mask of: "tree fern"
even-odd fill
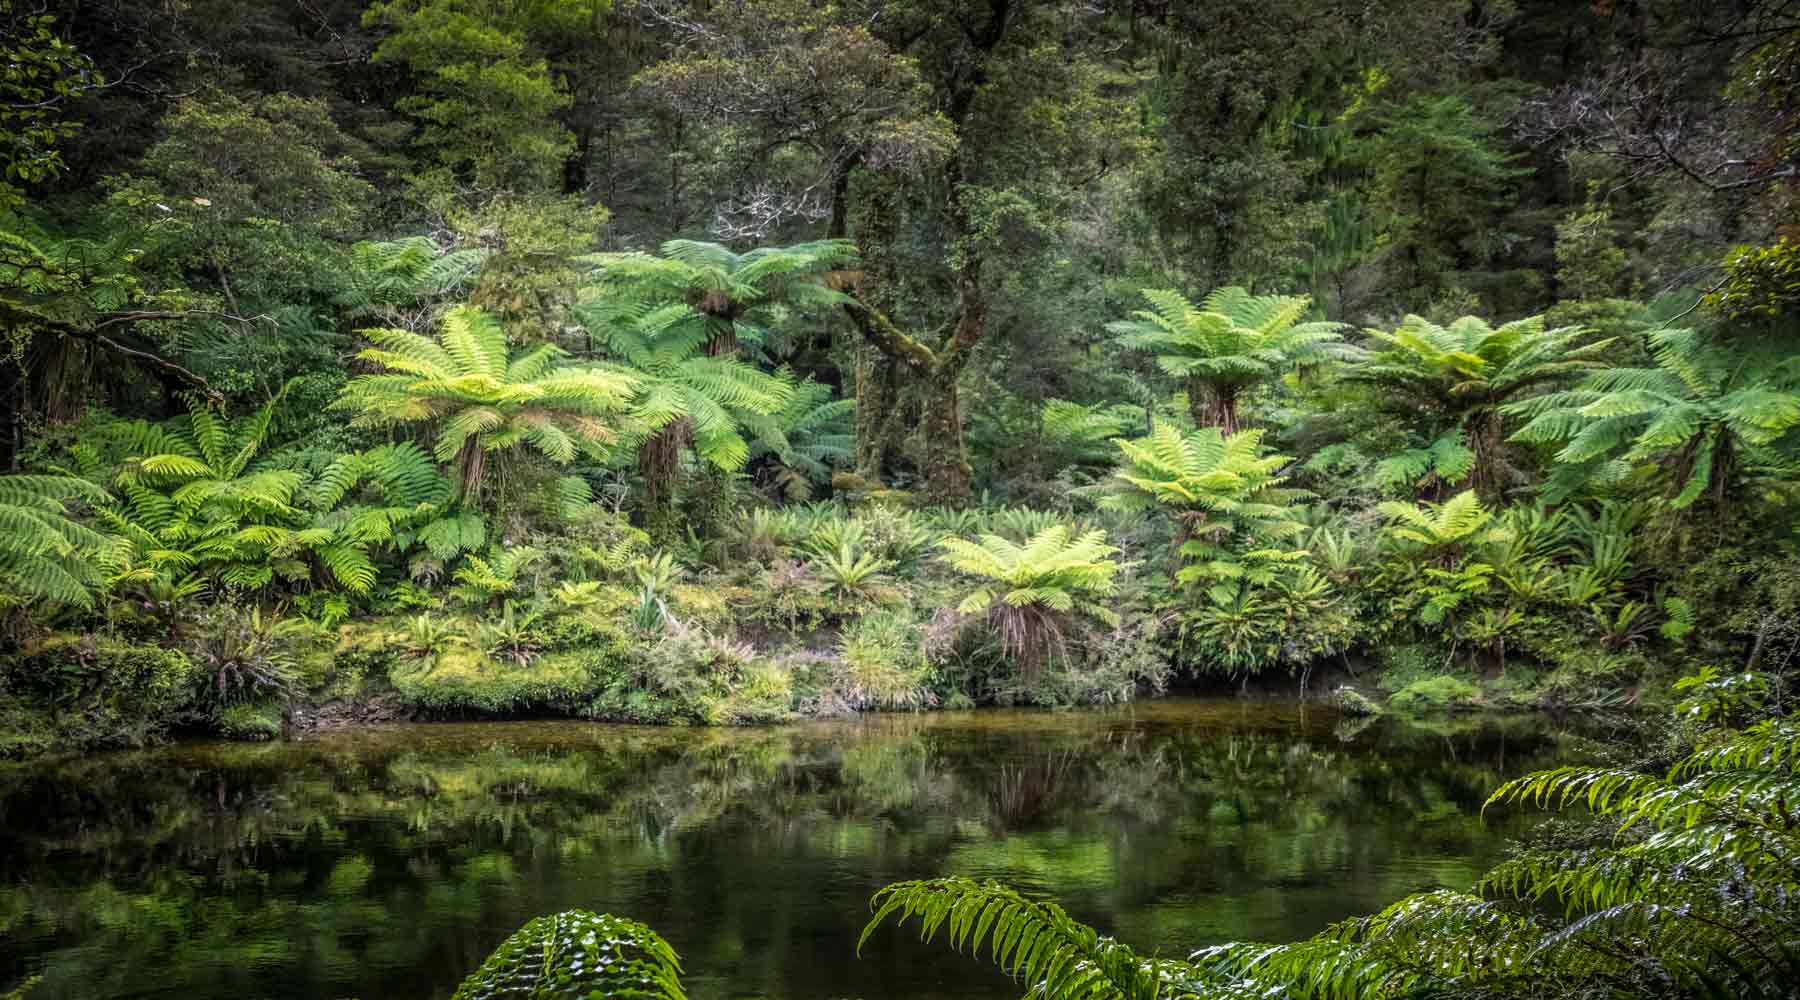
[[[701,459],[724,471],[741,469],[751,456],[750,434],[758,430],[779,441],[779,415],[793,405],[796,390],[786,372],[766,373],[730,355],[709,353],[709,319],[684,304],[659,304],[602,298],[578,308],[578,316],[603,345],[607,353],[632,372],[638,388],[630,403],[631,438],[639,454],[639,468],[654,503],[667,496],[679,472],[679,454],[690,444]]]
[[[582,259],[593,268],[597,286],[607,298],[657,306],[684,305],[701,317],[707,353],[716,356],[735,353],[739,340],[738,322],[753,310],[780,302],[809,307],[841,304],[848,300],[822,279],[825,274],[855,261],[855,247],[843,240],[824,240],[779,247],[763,247],[740,253],[719,244],[673,239],[663,245],[661,257],[642,253],[599,254]]]
[[[29,475],[0,475],[0,601],[91,608],[95,589],[102,583],[107,552],[113,543],[107,537],[70,518],[73,504],[103,505],[111,499],[105,490],[76,477]]]
[[[1790,360],[1775,364],[1735,355],[1710,344],[1692,330],[1658,330],[1649,335],[1655,368],[1612,368],[1592,374],[1574,389],[1514,404],[1507,411],[1530,420],[1512,436],[1517,441],[1556,446],[1555,459],[1563,465],[1551,483],[1551,497],[1565,496],[1582,485],[1618,476],[1620,467],[1665,475],[1670,505],[1683,509],[1705,495],[1722,502],[1742,475],[1746,454],[1792,444],[1800,419],[1800,368]]]
[[[1370,474],[1376,484],[1387,489],[1403,487],[1411,492],[1433,483],[1453,485],[1465,480],[1473,470],[1476,459],[1474,451],[1467,445],[1464,433],[1458,428],[1440,435],[1424,447],[1409,449],[1389,455],[1376,462]]]
[[[796,384],[789,400],[779,411],[768,415],[747,411],[742,417],[753,435],[750,441],[750,460],[766,459],[770,465],[769,478],[782,495],[792,500],[808,500],[816,488],[830,483],[834,470],[849,466],[854,460],[854,441],[850,421],[856,403],[853,399],[834,399],[831,388],[808,379]]]
[[[1061,399],[1052,399],[1045,402],[1040,414],[1040,431],[1058,466],[1102,467],[1108,464],[1116,452],[1111,442],[1145,425],[1144,407],[1125,404],[1104,404],[1084,405]]]
[[[1238,430],[1237,402],[1243,390],[1278,377],[1295,364],[1322,355],[1326,345],[1340,337],[1341,323],[1301,322],[1311,305],[1307,297],[1254,296],[1241,287],[1218,288],[1197,307],[1176,291],[1147,289],[1144,294],[1152,308],[1135,312],[1132,318],[1107,326],[1126,345],[1153,353],[1160,368],[1187,383],[1195,424],[1216,427],[1228,435]]]
[[[1185,434],[1169,423],[1158,424],[1147,438],[1115,441],[1122,458],[1111,479],[1099,486],[1102,506],[1123,510],[1164,510],[1174,515],[1182,525],[1180,553],[1189,564],[1182,579],[1202,579],[1214,574],[1206,567],[1231,563],[1245,548],[1270,548],[1277,542],[1303,532],[1295,504],[1311,494],[1286,487],[1280,471],[1290,460],[1285,456],[1267,453],[1260,431],[1241,431],[1228,436],[1210,426]]]
[[[436,338],[397,329],[364,331],[375,346],[358,355],[387,369],[390,374],[362,375],[348,383],[333,407],[354,412],[356,424],[374,426],[414,423],[431,424],[436,433],[435,456],[442,462],[453,462],[458,495],[478,498],[485,476],[485,456],[527,446],[560,464],[580,455],[603,459],[608,446],[621,438],[619,422],[639,379],[617,368],[568,365],[560,348],[548,343],[511,355],[499,324],[478,309],[462,305],[446,314]]]
[[[445,251],[428,237],[412,237],[391,241],[360,242],[351,247],[346,267],[340,276],[334,302],[357,317],[375,316],[391,322],[406,319],[406,310],[426,301],[453,294],[469,283],[491,252],[478,248]]]
[[[1105,531],[1096,529],[1072,538],[1067,527],[1054,524],[1019,544],[998,535],[982,535],[977,542],[949,536],[939,541],[946,562],[957,571],[985,581],[963,599],[958,609],[961,614],[986,616],[996,628],[1005,649],[1017,661],[1027,684],[1035,684],[1047,653],[1061,640],[1064,617],[1080,611],[1111,621],[1116,616],[1096,599],[1112,595],[1119,564],[1111,558],[1119,551],[1106,543]]]
[[[1503,453],[1505,412],[1510,404],[1601,366],[1598,356],[1612,340],[1584,341],[1589,334],[1579,327],[1548,328],[1543,317],[1532,317],[1494,327],[1478,317],[1466,316],[1444,327],[1418,316],[1408,316],[1394,331],[1367,330],[1373,347],[1359,351],[1348,377],[1377,386],[1407,404],[1411,413],[1424,415],[1424,432],[1435,440],[1448,431],[1460,431],[1471,456],[1469,474],[1478,493],[1491,500],[1500,494],[1512,471]]]

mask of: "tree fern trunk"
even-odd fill
[[[1190,380],[1189,395],[1190,413],[1197,427],[1217,427],[1226,435],[1236,433],[1239,428],[1237,409],[1237,388],[1233,386],[1210,385],[1197,378]]]
[[[1469,479],[1478,496],[1486,503],[1492,504],[1500,501],[1504,488],[1502,473],[1503,424],[1498,411],[1488,410],[1473,413],[1466,422],[1465,432],[1473,458]]]
[[[653,510],[666,507],[672,503],[680,475],[680,455],[692,440],[692,423],[685,417],[670,422],[642,443],[638,448],[637,462],[646,508]]]
[[[458,492],[460,498],[479,506],[481,499],[481,486],[485,474],[486,454],[481,444],[481,435],[471,435],[465,439],[456,459]]]

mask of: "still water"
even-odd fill
[[[1360,726],[1319,707],[1284,702],[1166,700],[1106,711],[945,713],[734,731],[647,729],[564,722],[418,725],[268,745],[197,744],[0,769],[0,994],[28,975],[43,976],[30,998],[442,998],[504,937],[534,915],[575,907],[632,916],[652,924],[681,952],[692,997],[1016,997],[1020,991],[978,963],[889,930],[853,954],[870,893],[889,881],[953,873],[995,878],[1060,900],[1076,915],[1143,949],[1178,955],[1223,939],[1291,940],[1431,886],[1466,887],[1501,851],[1512,826],[1478,811],[1496,782],[1557,757],[1557,739],[1540,720],[1478,720],[1422,728],[1385,720]]]

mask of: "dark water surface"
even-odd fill
[[[978,963],[890,930],[853,954],[871,891],[892,880],[956,873],[995,878],[1059,899],[1075,914],[1143,949],[1175,954],[1227,939],[1291,940],[1430,886],[1466,887],[1499,854],[1510,828],[1478,818],[1479,805],[1498,780],[1555,759],[1557,745],[1540,720],[1480,720],[1418,728],[1383,719],[1360,729],[1326,710],[1287,702],[1170,700],[1099,711],[946,713],[735,731],[650,729],[565,722],[420,725],[270,745],[199,744],[0,769],[0,993],[33,973],[44,977],[32,998],[442,998],[496,944],[531,916],[575,906],[636,917],[659,929],[682,954],[692,997],[1015,997],[1019,991]]]

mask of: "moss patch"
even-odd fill
[[[1473,706],[1479,699],[1480,691],[1474,684],[1459,678],[1441,675],[1411,683],[1394,695],[1390,701],[1391,706],[1402,711],[1440,711]]]
[[[440,653],[428,666],[396,669],[391,676],[396,691],[407,704],[434,711],[461,710],[495,713],[529,710],[575,711],[596,696],[612,658],[608,650],[571,650],[542,654],[527,664],[492,659],[480,651],[466,646],[457,646]]]
[[[171,727],[186,720],[201,682],[200,671],[182,651],[93,635],[57,634],[22,651],[0,668],[0,698],[33,706],[16,740],[18,753],[42,748],[43,733],[49,731],[55,749],[79,749],[144,745],[164,737]]]

